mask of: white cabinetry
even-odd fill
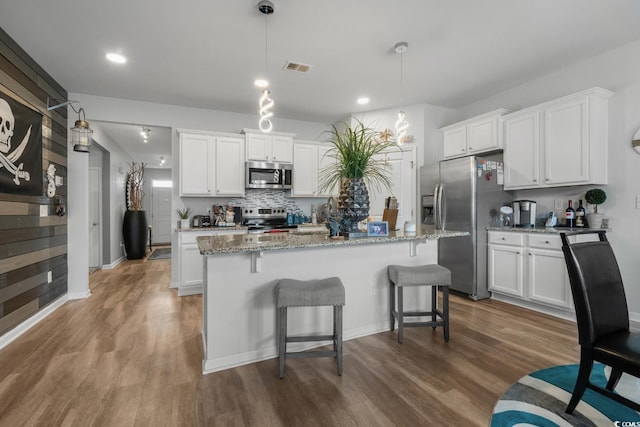
[[[502,148],[502,140],[499,133],[499,120],[501,116],[509,112],[510,110],[500,109],[461,122],[450,125],[440,129],[442,142],[441,147],[442,159],[446,159],[491,151]]]
[[[296,142],[293,147],[293,187],[291,193],[292,197],[326,197],[339,194],[337,189],[326,191],[322,191],[320,187],[320,172],[331,163],[336,161],[331,157],[325,155],[330,147],[312,143]]]
[[[294,134],[269,132],[269,135],[256,130],[246,129],[242,130],[246,135],[246,160],[251,161],[273,162],[282,163],[291,163],[293,160],[293,138]]]
[[[561,237],[558,233],[514,232],[488,231],[489,248],[488,267],[488,282],[489,290],[497,294],[515,297],[519,301],[533,303],[533,309],[537,306],[551,307],[570,313],[573,309],[573,304],[569,279],[562,249]],[[578,236],[569,236],[570,241],[585,241],[597,239],[595,235]]]
[[[507,115],[503,119],[504,142],[505,190],[591,184],[607,184],[608,99],[613,93],[599,88],[594,88]]]
[[[244,196],[244,175],[245,141],[241,136],[230,134],[224,134],[209,132],[187,131],[179,130],[180,135],[179,152],[179,178],[180,196],[193,197],[232,196]]]
[[[198,231],[178,232],[178,265],[179,271],[178,276],[179,280],[178,287],[178,295],[182,296],[202,293],[203,277],[203,258],[199,250],[196,239],[201,236],[242,234],[247,234],[247,230],[234,230],[204,231]]]

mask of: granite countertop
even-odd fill
[[[230,254],[277,250],[294,249],[312,247],[321,247],[355,245],[374,244],[403,241],[416,241],[463,236],[468,236],[469,232],[449,231],[433,231],[423,230],[420,234],[406,235],[401,231],[390,232],[388,236],[375,237],[371,236],[348,239],[333,239],[324,234],[276,233],[214,236],[202,236],[197,238],[198,246],[202,255]]]
[[[203,231],[210,232],[235,231],[241,230],[245,231],[248,230],[248,226],[238,225],[233,226],[225,227],[214,226],[204,227],[186,228],[188,229],[176,228],[175,231],[178,232],[205,232]]]
[[[609,229],[578,228],[560,227],[511,227],[490,226],[485,229],[488,231],[519,232],[522,233],[548,233],[555,234],[564,232],[579,233],[595,232],[599,231],[603,231],[607,232]]]

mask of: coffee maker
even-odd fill
[[[531,200],[516,200],[512,202],[513,212],[513,222],[516,227],[534,227],[536,218],[536,202]]]

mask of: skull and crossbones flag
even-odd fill
[[[42,115],[35,111],[17,102],[7,95],[0,93],[0,193],[10,193],[39,196],[43,195],[42,142]]]

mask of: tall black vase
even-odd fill
[[[123,225],[123,238],[127,259],[141,259],[145,257],[147,247],[148,225],[145,211],[126,211],[125,213]]]

